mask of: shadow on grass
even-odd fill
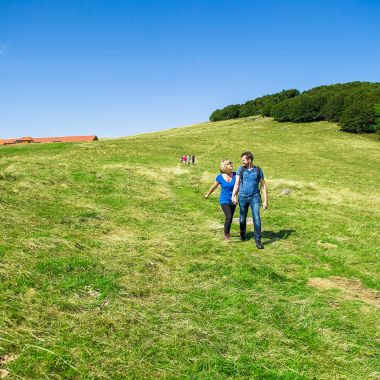
[[[289,230],[281,230],[276,232],[274,231],[262,231],[262,234],[263,244],[267,245],[276,242],[276,241],[288,239],[295,231],[296,230],[291,229]],[[254,235],[253,231],[247,233],[246,236],[245,240],[253,239]],[[268,239],[269,240],[264,240],[264,239]]]

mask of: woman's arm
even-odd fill
[[[236,175],[236,181],[233,190],[232,197],[232,201],[235,205],[236,204],[238,203],[237,199],[238,191],[239,193],[240,181],[240,175]]]
[[[219,185],[219,182],[215,181],[213,185],[211,186],[209,190],[205,195],[204,197],[207,199],[212,193]]]

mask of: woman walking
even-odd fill
[[[216,178],[214,183],[209,190],[205,195],[206,200],[216,188],[220,185],[221,187],[220,197],[219,199],[221,207],[225,215],[224,232],[224,240],[230,241],[230,231],[234,213],[236,206],[232,201],[232,193],[236,180],[236,174],[233,170],[233,165],[232,161],[228,160],[222,160],[220,167],[220,174]]]

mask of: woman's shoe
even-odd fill
[[[226,241],[230,241],[231,239],[231,238],[230,234],[226,234],[224,237],[225,242]]]

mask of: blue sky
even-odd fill
[[[117,137],[181,126],[206,121],[213,110],[234,103],[240,103],[255,97],[289,88],[308,89],[317,85],[354,81],[380,81],[380,51],[379,47],[380,25],[380,0],[294,1],[290,0],[244,1],[174,0],[170,1],[88,0],[0,0],[0,137],[68,135],[96,134],[101,137]]]

